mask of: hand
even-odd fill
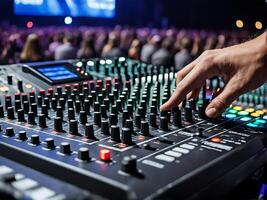
[[[206,109],[206,115],[209,117],[214,118],[218,116],[240,95],[256,88],[265,83],[267,79],[267,34],[266,32],[256,38],[241,44],[221,49],[211,50],[205,51],[204,53],[191,63],[178,72],[176,77],[177,85],[176,89],[171,98],[166,103],[161,106],[160,110],[169,110],[173,107],[177,106],[186,98],[197,98],[202,86],[206,83],[206,79],[216,76],[223,77],[225,82],[225,86],[215,98],[211,102]]]

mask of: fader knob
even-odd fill
[[[157,127],[157,118],[156,114],[152,113],[150,113],[149,120],[150,127],[151,126],[155,128]]]
[[[9,137],[15,136],[14,135],[14,131],[13,127],[7,127],[6,130],[5,135]]]
[[[149,125],[147,121],[142,121],[141,124],[141,130],[140,130],[142,135],[146,136],[150,136],[149,129]]]
[[[23,81],[22,80],[18,80],[17,85],[19,91],[22,92],[23,92]]]
[[[127,145],[132,145],[132,136],[129,128],[122,128],[122,134],[121,138],[123,143]]]
[[[201,104],[199,104],[198,107],[198,114],[201,119],[203,119],[207,118],[206,114],[205,113],[205,109],[203,105]]]
[[[17,118],[18,122],[25,122],[26,121],[25,118],[23,109],[19,109],[17,112]]]
[[[107,120],[102,120],[101,125],[101,133],[105,135],[110,135],[109,126],[109,124]]]
[[[111,128],[111,140],[118,142],[120,142],[120,127],[118,126],[112,125]]]
[[[39,117],[39,127],[44,128],[48,127],[47,126],[46,123],[46,116],[44,114],[40,114]]]
[[[84,125],[87,123],[87,116],[85,111],[80,111],[80,122],[83,126]]]
[[[96,139],[94,133],[94,129],[93,124],[88,124],[88,122],[85,126],[85,137],[89,139],[94,139],[92,140]]]
[[[36,125],[35,118],[35,116],[33,112],[28,112],[28,124],[35,125]]]
[[[78,152],[78,159],[82,161],[89,161],[90,160],[89,153],[89,149],[85,147],[81,147]]]
[[[17,137],[17,139],[23,141],[27,140],[27,138],[26,131],[19,131]]]
[[[58,132],[61,132],[63,130],[62,125],[62,119],[59,117],[55,117],[54,122],[54,130]]]
[[[118,116],[116,114],[112,113],[109,115],[109,121],[110,125],[117,125],[118,121]]]
[[[74,135],[78,135],[78,124],[76,120],[70,120],[69,125],[69,134]]]
[[[14,111],[14,107],[8,107],[7,110],[7,118],[11,120],[15,119]]]
[[[134,155],[130,155],[132,156],[127,156],[123,157],[123,159],[121,163],[121,170],[126,173],[131,174],[136,174],[138,172],[137,169],[137,157]]]
[[[193,123],[192,109],[188,106],[186,106],[185,109],[185,121],[188,122]]]
[[[40,142],[39,135],[34,134],[34,135],[31,136],[30,141],[31,144],[38,145]]]
[[[50,149],[50,150],[55,148],[54,139],[52,138],[46,138],[44,142],[44,144],[45,148]]]
[[[167,117],[162,117],[164,116],[160,117],[160,129],[166,131],[168,130],[168,121]]]
[[[60,145],[60,153],[67,155],[71,154],[71,149],[70,144],[66,142],[62,142]]]
[[[99,112],[94,112],[94,124],[98,126],[101,126],[101,113]]]

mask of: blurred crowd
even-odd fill
[[[201,54],[205,50],[221,48],[236,44],[248,39],[248,33],[226,32],[217,32],[170,29],[166,30],[149,28],[123,28],[118,26],[113,28],[89,27],[46,27],[31,29],[26,29],[14,27],[4,28],[0,31],[0,64],[9,64],[50,60],[81,59],[87,59],[97,57],[113,57],[126,56],[133,59],[139,59],[145,62],[155,65],[161,65],[170,66],[175,65],[178,69],[183,67]]]

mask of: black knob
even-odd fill
[[[172,112],[173,114],[173,125],[177,127],[182,127],[181,112],[181,111],[178,107],[172,110],[174,111]]]
[[[46,120],[46,116],[44,114],[40,114],[39,117],[39,127],[42,128],[46,128],[47,127]]]
[[[101,133],[105,135],[110,135],[109,126],[109,124],[107,120],[102,120],[101,125]]]
[[[13,83],[13,76],[12,75],[8,75],[7,77],[7,81],[8,85],[12,85]]]
[[[19,100],[15,100],[15,111],[19,111],[17,110],[21,109],[21,101]]]
[[[17,118],[18,122],[26,122],[24,114],[24,110],[23,109],[19,109],[17,112]]]
[[[0,105],[0,118],[4,118],[4,109],[3,105]]]
[[[45,148],[50,149],[50,150],[55,148],[54,139],[52,138],[46,138],[44,142],[44,144]]]
[[[40,142],[39,135],[33,134],[35,135],[31,135],[30,142],[31,144],[38,145]]]
[[[90,101],[86,99],[84,102],[84,109],[87,115],[90,115]]]
[[[37,103],[36,105],[36,103],[32,103],[31,106],[31,110],[37,118],[38,115]]]
[[[27,136],[26,131],[19,131],[17,137],[17,139],[23,141],[27,140]]]
[[[185,109],[185,121],[188,122],[193,123],[193,119],[192,108],[191,110],[190,106],[186,106]]]
[[[168,121],[167,117],[162,117],[164,116],[160,117],[160,129],[166,131],[169,129],[168,126]]]
[[[150,126],[151,126],[155,128],[157,128],[157,118],[156,114],[152,113],[151,112],[149,118],[149,122]]]
[[[63,119],[63,110],[61,106],[57,106],[56,109],[56,117],[61,117],[59,118]]]
[[[125,123],[125,127],[130,129],[130,133],[133,134],[134,134],[134,130],[133,121],[132,119],[127,119]]]
[[[78,124],[76,120],[70,120],[69,123],[69,134],[76,135],[78,135]]]
[[[35,125],[36,125],[35,118],[35,116],[33,112],[28,112],[28,124]]]
[[[94,111],[95,112],[99,112],[100,110],[100,106],[99,102],[94,102],[94,107],[93,105]]]
[[[25,113],[28,113],[29,111],[29,102],[28,101],[24,101],[23,104],[23,109]]]
[[[14,111],[14,107],[8,107],[7,110],[7,118],[11,120],[15,119]]]
[[[137,169],[137,157],[134,155],[130,155],[132,156],[127,156],[123,157],[123,159],[121,163],[121,170],[126,173],[131,174],[136,174],[138,172]]]
[[[41,109],[41,113],[45,115],[47,118],[48,116],[48,109],[47,105],[42,105]]]
[[[89,161],[90,160],[89,153],[89,149],[85,147],[81,147],[78,152],[78,159],[82,161]]]
[[[71,120],[75,119],[75,113],[73,108],[68,108],[68,119]]]
[[[101,113],[99,112],[94,112],[94,124],[98,126],[101,126]]]
[[[121,139],[123,143],[127,145],[131,145],[133,144],[132,139],[132,137],[131,132],[129,128],[122,128],[122,134]]]
[[[125,127],[125,123],[128,118],[129,120],[129,114],[127,110],[123,110],[122,117],[122,126]]]
[[[11,137],[15,135],[14,132],[14,131],[13,127],[7,127],[6,130],[5,135],[9,137]]]
[[[135,126],[138,128],[140,128],[141,124],[141,115],[140,114],[136,114],[135,119]]]
[[[81,103],[78,99],[76,102],[75,100],[75,107],[76,113],[79,113],[81,110]]]
[[[103,103],[100,108],[101,110],[101,117],[103,118],[107,118],[107,112],[106,107]]]
[[[204,108],[203,104],[199,104],[198,107],[198,114],[199,118],[204,119],[208,118],[207,117],[205,112],[205,108]]]
[[[96,139],[94,133],[94,129],[93,124],[89,124],[87,123],[85,127],[85,136],[86,138],[95,140]]]
[[[85,111],[80,111],[80,122],[83,126],[84,125],[87,123],[87,116]]]
[[[117,125],[118,121],[118,117],[117,114],[111,113],[109,116],[109,121],[110,125]]]
[[[18,80],[17,85],[19,91],[22,92],[23,92],[23,81],[22,80]]]
[[[111,140],[118,142],[120,142],[120,127],[115,125],[112,125],[111,128]]]
[[[71,154],[71,148],[70,144],[66,142],[62,142],[60,145],[60,153],[67,155]]]
[[[147,121],[142,121],[141,124],[141,130],[140,131],[142,135],[146,136],[150,136],[149,129],[149,125]]]
[[[62,119],[59,117],[55,117],[54,122],[54,130],[58,132],[62,132],[63,129],[62,124]]]
[[[74,108],[73,100],[72,99],[68,99],[67,102],[68,109],[69,108]]]

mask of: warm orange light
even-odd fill
[[[239,28],[243,28],[244,26],[244,25],[243,21],[239,19],[240,20],[236,20],[236,26]]]
[[[263,27],[262,23],[260,21],[256,21],[255,24],[255,28],[259,30],[261,30]]]

